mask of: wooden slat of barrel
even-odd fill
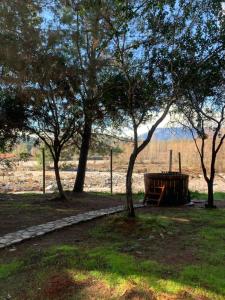
[[[173,173],[146,173],[145,175],[144,173],[145,191],[146,197],[147,197],[151,190],[158,186],[163,187],[161,186],[165,186],[165,194],[163,198],[162,203],[168,205],[177,205],[187,203],[189,199],[188,198],[188,182],[189,176],[185,174]]]

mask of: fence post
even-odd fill
[[[45,196],[45,150],[46,149],[42,148],[42,159],[43,173],[43,193]]]
[[[182,171],[181,166],[181,153],[179,151],[178,155],[179,163],[179,173],[183,172]]]
[[[169,172],[172,172],[172,158],[173,152],[174,151],[170,150],[169,161]]]
[[[111,196],[113,192],[113,169],[112,171],[113,167],[113,152],[111,148],[110,153],[110,186]]]

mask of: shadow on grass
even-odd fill
[[[183,211],[172,209],[164,209],[154,215],[148,213],[140,215],[132,226],[124,216],[113,216],[102,221],[90,232],[92,243],[87,240],[81,246],[67,245],[56,245],[45,251],[38,252],[34,251],[29,253],[20,261],[16,260],[0,267],[0,278],[6,290],[10,291],[24,289],[24,285],[28,288],[24,290],[31,299],[49,299],[46,295],[46,286],[50,287],[55,299],[89,299],[90,293],[94,293],[93,299],[132,299],[129,293],[141,294],[143,299],[225,299],[225,274],[224,267],[225,248],[224,231],[225,225],[224,210],[211,211],[191,209],[187,211]],[[180,246],[194,248],[196,257],[192,262],[188,261],[180,266],[175,261],[173,265],[161,261],[160,257],[166,254],[170,249],[168,241],[172,242],[179,238],[182,232],[183,238]],[[142,251],[142,241],[148,238],[147,243],[149,253],[148,258],[137,257],[136,250]],[[160,239],[159,233],[166,235],[169,229],[173,235],[171,239]],[[130,248],[130,253],[125,253],[121,250],[127,243]],[[152,246],[157,242],[158,255],[153,255],[152,251],[157,249]],[[171,295],[177,298],[157,298],[161,295]],[[149,239],[150,234],[157,235],[159,240]],[[55,284],[57,280],[65,284],[60,291],[59,284]],[[175,249],[177,256],[180,249]],[[63,273],[64,279],[60,279]],[[58,295],[54,294],[54,288]]]

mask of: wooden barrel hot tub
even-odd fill
[[[149,202],[155,203],[158,205],[182,205],[189,202],[190,200],[188,187],[189,177],[188,175],[175,172],[168,172],[166,173],[148,173],[144,174],[145,196],[144,203]]]

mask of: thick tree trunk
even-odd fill
[[[216,142],[215,135],[213,139],[212,152],[211,167],[210,174],[210,178],[207,182],[208,186],[208,202],[206,206],[206,208],[216,208],[216,206],[214,204],[214,191],[213,186],[215,175],[215,170],[216,156],[216,152],[215,148]]]
[[[209,180],[207,183],[208,187],[208,200],[206,206],[206,208],[216,208],[216,206],[214,204],[214,197],[213,184],[213,180]]]
[[[85,121],[84,130],[82,138],[81,148],[80,151],[79,162],[78,167],[77,174],[73,190],[73,192],[83,192],[85,178],[87,161],[90,144],[91,137],[92,125],[91,121],[86,119]]]
[[[58,189],[58,190],[60,197],[61,200],[65,200],[66,199],[63,189],[60,176],[59,167],[59,159],[57,158],[55,159],[54,160],[54,168],[56,181]]]
[[[138,154],[132,153],[129,160],[128,168],[126,178],[126,194],[127,206],[128,216],[131,217],[135,217],[135,213],[133,204],[132,191],[132,176],[135,162],[137,155]]]

